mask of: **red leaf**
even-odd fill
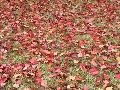
[[[99,0],[100,3],[104,3],[108,0]]]
[[[51,53],[47,50],[41,50],[41,53],[47,55],[49,55]]]
[[[84,71],[86,71],[86,67],[85,69],[86,65],[86,64],[81,63],[80,65],[80,69]]]
[[[107,80],[111,79],[110,78],[110,76],[108,74],[104,74],[104,78]]]
[[[102,77],[98,77],[96,80],[96,85],[100,84],[100,82],[101,82],[103,78]]]
[[[104,64],[100,64],[100,68],[103,69],[107,68],[108,67]]]
[[[59,86],[57,89],[58,90],[62,90]]]
[[[42,80],[41,78],[36,78],[35,82],[39,84],[43,81]]]
[[[99,72],[97,68],[92,68],[91,70],[90,68],[90,73],[93,75],[97,75]]]
[[[47,87],[47,80],[42,80],[41,83],[42,86]]]
[[[85,84],[82,90],[89,90],[87,86]]]
[[[5,57],[0,55],[0,60],[3,60],[4,58]]]
[[[55,71],[56,73],[60,73],[61,72],[60,67],[56,67]]]
[[[37,62],[36,58],[33,58],[28,61],[32,64],[36,64]]]
[[[120,79],[120,73],[118,74],[117,75],[116,73],[115,78]]]
[[[79,52],[78,55],[78,57],[83,57],[83,56],[82,52]]]
[[[55,75],[50,75],[47,77],[51,78],[55,77]]]
[[[1,76],[0,79],[0,86],[2,87],[7,83],[5,83],[7,79],[6,77],[2,78]]]
[[[22,85],[22,81],[21,80],[17,80],[16,83],[20,85],[21,83]]]
[[[18,64],[16,67],[17,70],[21,70],[23,67],[23,65],[22,64]]]
[[[36,76],[41,77],[42,73],[41,71],[37,71]]]
[[[25,64],[24,68],[22,69],[24,70],[28,69],[30,65],[31,64]]]
[[[64,83],[64,81],[62,80],[57,80],[58,83]]]

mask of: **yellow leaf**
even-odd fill
[[[116,59],[120,65],[120,57],[117,57]]]
[[[115,58],[119,61],[120,61],[120,57]]]

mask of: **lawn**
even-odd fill
[[[120,0],[0,0],[0,90],[120,90]]]

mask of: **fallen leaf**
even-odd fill
[[[0,60],[3,60],[4,58],[5,57],[0,55]]]
[[[37,71],[36,76],[41,77],[42,73],[41,71]]]
[[[56,67],[55,71],[56,73],[60,73],[61,71],[60,67]]]
[[[13,84],[13,87],[18,88],[19,86],[19,84]]]
[[[97,64],[93,59],[90,63],[94,66],[97,66]]]
[[[97,68],[92,68],[91,67],[90,72],[92,75],[97,75],[99,72]]]
[[[116,59],[118,62],[119,65],[120,63],[120,57],[117,57]]]
[[[99,88],[98,90],[105,90],[100,88]]]
[[[36,64],[37,63],[37,59],[35,58],[33,58],[28,61],[32,64]]]
[[[82,80],[82,77],[78,76],[76,76],[75,79],[77,81]]]
[[[79,52],[78,55],[78,57],[83,57],[83,56],[82,52]]]
[[[31,89],[26,87],[24,88],[22,89],[24,90],[31,90]]]
[[[18,85],[22,84],[22,81],[21,80],[17,80],[16,83],[16,84],[20,84]]]
[[[77,60],[72,61],[76,64],[80,61]]]
[[[31,65],[29,64],[25,64],[24,68],[22,69],[24,70],[29,69],[27,68]]]
[[[75,80],[75,76],[69,76],[70,81],[71,80]]]
[[[117,75],[116,73],[115,78],[120,79],[120,73],[118,74]]]
[[[22,75],[20,74],[14,74],[13,78],[17,78],[18,77]]]
[[[74,88],[76,86],[73,84],[69,84],[71,85],[67,85],[67,89]]]
[[[120,84],[119,84],[117,86],[120,90]]]
[[[57,55],[59,54],[56,52],[54,52],[55,57]]]
[[[55,77],[55,75],[50,75],[47,77],[51,78]]]
[[[70,89],[72,87],[69,85],[67,85],[67,88]]]
[[[47,87],[47,80],[42,80],[41,83],[42,86]]]
[[[104,82],[103,88],[105,88],[109,83],[109,81],[107,80],[102,81]]]
[[[47,55],[49,55],[51,53],[47,50],[41,50],[41,53]]]
[[[57,90],[62,90],[61,87],[58,87]]]
[[[64,81],[62,80],[57,80],[58,83],[64,83]]]
[[[84,85],[83,90],[89,90],[88,87],[89,86]]]
[[[41,78],[36,78],[35,82],[39,84],[43,81],[42,80]]]
[[[113,90],[113,87],[106,87],[106,89],[104,90]]]

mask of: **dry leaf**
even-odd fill
[[[83,56],[82,52],[79,52],[78,55],[78,57],[83,57]]]
[[[117,86],[120,90],[120,84],[119,84]]]
[[[58,53],[56,52],[54,52],[54,55],[58,55]]]
[[[67,85],[67,89],[70,89],[71,88],[70,85]]]
[[[90,63],[95,66],[97,66],[97,64],[93,59]]]
[[[113,87],[107,87],[106,90],[113,90]]]
[[[57,80],[58,83],[64,83],[64,81],[62,80]]]
[[[105,90],[100,88],[99,88],[98,90]]]
[[[78,60],[74,60],[74,62],[76,65],[79,61]]]
[[[18,88],[19,86],[19,84],[13,84],[13,87]]]
[[[107,80],[102,81],[104,82],[103,88],[104,87],[105,88],[109,83],[109,81]]]
[[[117,57],[116,59],[118,62],[119,65],[120,63],[120,57]]]
[[[12,77],[15,78],[16,78],[22,75],[20,74],[16,74]]]
[[[68,81],[71,80],[75,80],[75,76],[69,76],[67,79]]]
[[[119,29],[120,27],[120,22],[117,22],[115,26]]]
[[[27,88],[22,89],[25,90],[30,90],[32,89],[25,87]]]

